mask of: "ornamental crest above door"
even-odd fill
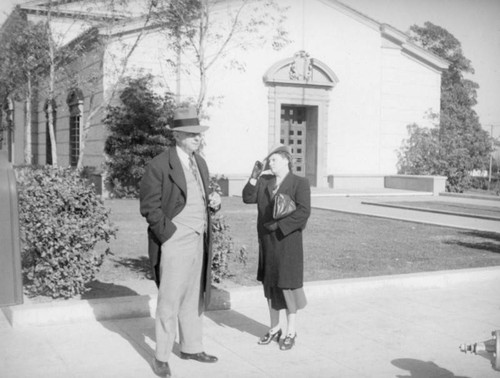
[[[308,52],[300,50],[291,57],[279,61],[272,65],[267,71],[264,76],[264,82],[268,85],[288,84],[293,85],[302,85],[306,87],[320,87],[330,89],[334,87],[339,80],[335,74],[326,64],[315,58],[312,58]]]
[[[311,60],[309,55],[306,51],[302,50],[294,54],[293,61],[289,67],[289,75],[291,80],[302,80],[309,81],[311,78],[313,69]]]

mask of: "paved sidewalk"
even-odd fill
[[[277,345],[261,346],[256,344],[257,338],[266,332],[268,320],[267,310],[263,299],[258,303],[241,301],[230,310],[207,312],[205,322],[205,350],[219,357],[219,363],[206,365],[193,361],[182,360],[174,354],[170,362],[175,377],[237,378],[266,377],[359,378],[363,377],[474,378],[500,377],[500,372],[495,372],[487,359],[474,355],[465,355],[459,351],[459,344],[483,341],[491,338],[491,332],[500,328],[500,308],[498,292],[500,285],[500,268],[446,273],[426,273],[414,276],[422,284],[408,283],[406,276],[391,277],[392,284],[376,279],[337,280],[334,285],[345,284],[342,291],[324,283],[329,290],[316,291],[313,284],[304,287],[309,295],[309,304],[299,315],[299,331],[295,348],[286,352],[280,351]],[[100,322],[92,321],[36,327],[11,328],[4,319],[0,324],[0,376],[4,378],[39,377],[86,377],[155,377],[149,366],[154,351],[154,321],[152,317],[118,319]]]

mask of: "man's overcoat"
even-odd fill
[[[181,163],[175,147],[170,147],[150,161],[146,168],[140,186],[140,214],[145,217],[148,224],[148,252],[155,282],[159,287],[159,266],[161,259],[161,245],[175,233],[176,227],[172,219],[182,211],[186,203],[187,194],[187,183]],[[207,231],[204,238],[204,256],[202,285],[205,307],[209,302],[210,298],[212,253],[211,248],[211,231],[210,216],[207,216]],[[199,169],[205,191],[205,205],[207,214],[210,214],[208,207],[209,173],[206,162],[199,154],[195,154],[195,159]]]
[[[307,179],[288,172],[277,192],[288,194],[296,204],[297,208],[292,214],[277,221],[278,227],[277,231],[270,231],[264,227],[265,224],[274,222],[272,214],[273,206],[273,189],[276,183],[275,176],[263,175],[259,178],[255,186],[247,182],[242,194],[244,203],[257,203],[258,211],[257,228],[259,243],[259,259],[257,277],[265,286],[278,287],[284,289],[295,289],[303,286],[303,245],[302,234],[310,214],[310,187]]]

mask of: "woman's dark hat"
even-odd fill
[[[174,113],[173,122],[168,128],[173,131],[177,131],[193,133],[201,133],[207,130],[210,127],[206,126],[200,125],[196,109],[194,106],[190,106],[186,107],[182,107],[175,109]]]
[[[283,144],[277,144],[270,149],[270,151],[265,160],[268,160],[272,154],[283,152],[284,153],[286,153],[291,159],[291,151],[289,147]]]
[[[269,153],[263,161],[264,163],[264,171],[266,171],[270,169],[269,164],[269,159],[273,154],[278,153],[285,153],[291,163],[292,159],[291,149],[287,146],[282,144],[278,144],[271,147],[271,148]]]

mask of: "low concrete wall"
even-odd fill
[[[431,176],[409,175],[393,175],[391,176],[386,176],[384,182],[385,189],[386,188],[431,192],[436,196],[440,193],[445,192],[446,186],[446,176]]]
[[[381,189],[384,188],[384,175],[328,175],[328,188],[342,189],[363,188],[377,188]]]
[[[351,189],[355,188],[378,189],[386,188],[417,191],[428,192],[432,192],[434,196],[445,191],[446,176],[404,175],[328,175],[328,187],[334,189]],[[248,180],[248,176],[242,175],[228,175],[219,181],[224,196],[240,196],[243,188]]]
[[[249,178],[249,176],[241,175],[228,175],[226,176],[227,180],[227,193],[223,193],[224,195],[233,196],[240,196],[242,195],[242,191],[247,182]],[[222,184],[221,187],[222,189]]]

